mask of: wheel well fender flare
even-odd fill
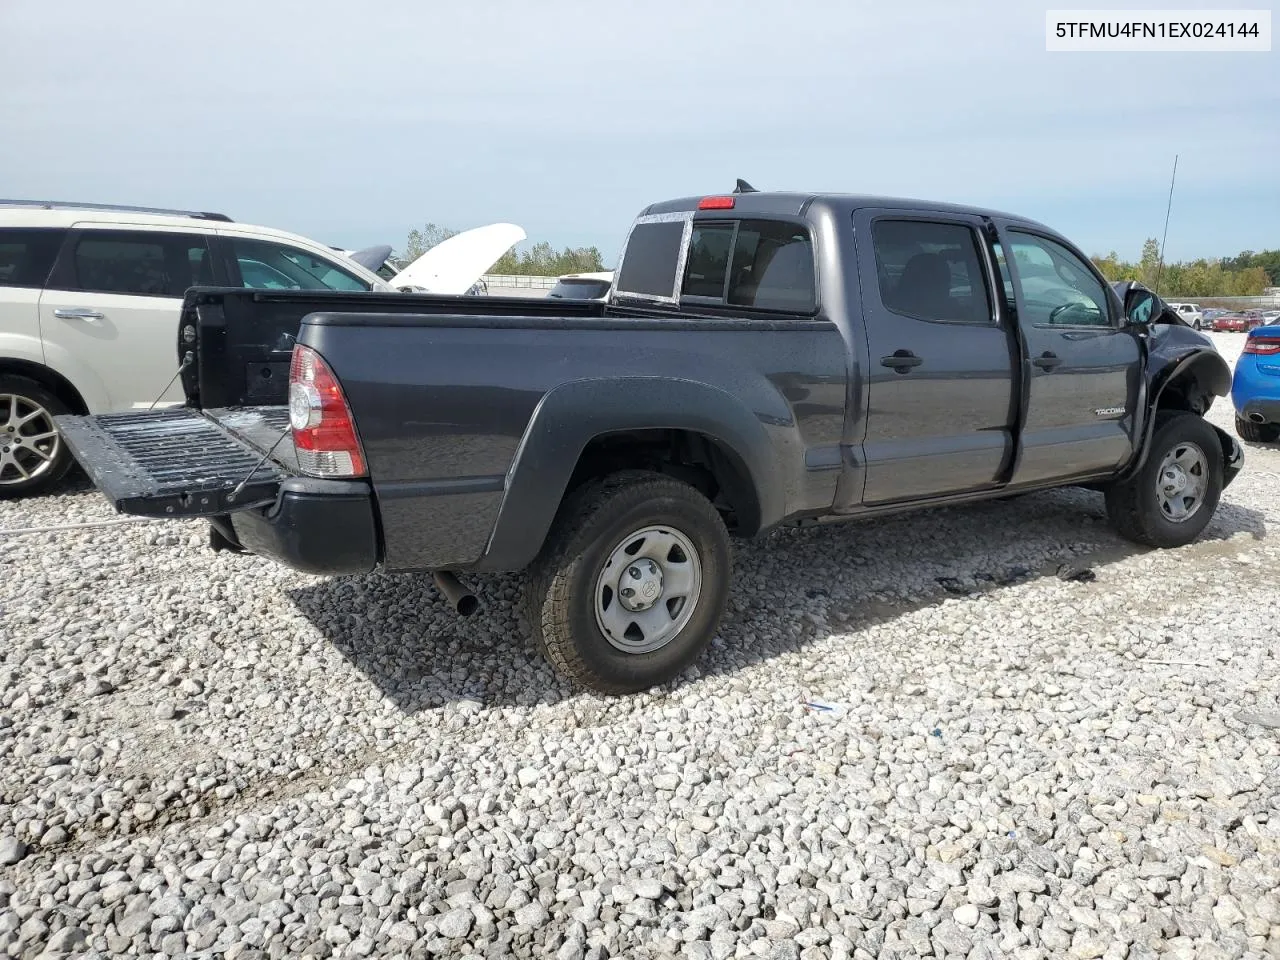
[[[1192,378],[1205,385],[1215,397],[1224,397],[1231,391],[1231,369],[1217,352],[1206,348],[1191,352],[1159,370],[1152,376],[1142,423],[1142,441],[1132,462],[1117,479],[1129,480],[1147,465],[1147,458],[1151,452],[1151,439],[1156,433],[1156,419],[1166,392],[1173,385]],[[1244,454],[1234,437],[1217,426],[1210,424],[1217,434],[1222,447],[1222,486],[1234,480],[1244,462]]]
[[[1143,415],[1140,441],[1134,459],[1118,479],[1127,480],[1143,468],[1147,460],[1161,402],[1170,387],[1193,378],[1206,386],[1214,396],[1225,396],[1230,392],[1231,372],[1224,359],[1215,351],[1206,348],[1193,351],[1155,371],[1150,378]],[[1232,447],[1238,453],[1239,447],[1234,445],[1234,440],[1219,428],[1214,427],[1223,442],[1224,465],[1229,467],[1232,456]]]
[[[553,522],[581,456],[593,439],[612,433],[660,429],[683,430],[707,436],[738,461],[759,505],[761,529],[781,520],[785,506],[774,447],[762,422],[743,402],[722,389],[696,381],[659,377],[577,380],[560,386],[545,395],[534,411],[506,475],[504,496],[484,555],[496,569],[525,565],[537,554]]]

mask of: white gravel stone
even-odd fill
[[[201,525],[168,522],[9,537],[0,594],[5,623],[19,623],[0,668],[0,956],[491,956],[533,958],[944,957],[1268,957],[1280,926],[1279,724],[1280,582],[1263,572],[1280,568],[1280,447],[1247,446],[1247,462],[1202,541],[1176,551],[1137,551],[1109,531],[1099,494],[1073,489],[850,526],[778,531],[763,543],[736,544],[729,611],[713,647],[678,685],[632,698],[599,698],[569,691],[521,639],[513,605],[519,577],[473,578],[485,612],[464,621],[446,611],[426,578],[373,576],[326,582],[255,558],[208,552]],[[56,496],[0,502],[0,529],[112,518],[108,504],[75,480]],[[1095,582],[1066,583],[1056,575],[1063,564],[1095,571]],[[839,717],[808,713],[801,702],[838,703]],[[1231,408],[1219,400],[1209,417],[1229,430]],[[1216,334],[1225,352],[1243,338]]]
[[[5,865],[17,864],[26,856],[27,846],[24,842],[11,835],[0,836],[0,864]]]
[[[456,909],[445,915],[438,924],[438,931],[440,935],[452,939],[460,939],[467,936],[471,929],[474,919],[470,910],[464,909]]]

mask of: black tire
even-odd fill
[[[52,417],[71,412],[58,397],[37,381],[22,376],[0,375],[0,498],[9,499],[46,493],[63,478],[74,462],[70,452],[60,436],[33,442],[25,438],[35,435],[44,436],[49,432],[38,424],[45,423],[53,430]],[[18,421],[34,415],[34,419],[28,419],[19,425]],[[31,475],[25,478],[21,475],[25,471]]]
[[[1123,537],[1139,544],[1164,548],[1183,546],[1195,540],[1211,520],[1218,505],[1223,487],[1222,449],[1218,434],[1206,421],[1192,413],[1178,412],[1162,415],[1157,424],[1146,462],[1136,475],[1127,481],[1113,484],[1105,490],[1107,513],[1113,525]],[[1180,447],[1197,447],[1203,458],[1198,475],[1205,485],[1199,504],[1184,520],[1171,519],[1163,507],[1158,492],[1165,458]]]
[[[723,520],[709,501],[691,486],[656,473],[628,471],[586,484],[567,498],[526,581],[525,614],[539,649],[555,669],[572,683],[605,694],[635,693],[672,680],[688,667],[706,647],[719,625],[728,595],[731,561],[729,539]],[[597,586],[612,555],[648,527],[663,527],[663,536],[679,535],[693,547],[702,582],[683,625],[659,648],[638,653],[621,649],[604,633],[596,616]],[[674,623],[684,614],[680,599],[671,599],[666,606],[675,605]],[[689,563],[678,547],[672,554],[676,564]],[[600,594],[622,602],[607,586]],[[656,607],[665,594],[650,603]]]
[[[1237,415],[1235,419],[1235,431],[1243,440],[1256,443],[1273,443],[1280,439],[1280,424],[1270,423],[1254,423]]]

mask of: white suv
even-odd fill
[[[55,483],[71,465],[71,458],[54,427],[53,416],[66,412],[101,413],[182,402],[183,394],[177,380],[176,325],[184,292],[195,285],[240,286],[263,289],[393,290],[386,280],[327,246],[290,233],[237,223],[217,214],[91,205],[0,200],[0,497],[37,493]]]

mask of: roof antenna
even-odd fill
[[[759,192],[742,178],[737,178],[736,182],[736,186],[733,192],[736,194],[741,194]]]
[[[1176,173],[1178,155],[1175,154],[1175,158],[1168,200],[1164,233],[1160,247],[1154,293],[1158,296],[1167,236]]]

